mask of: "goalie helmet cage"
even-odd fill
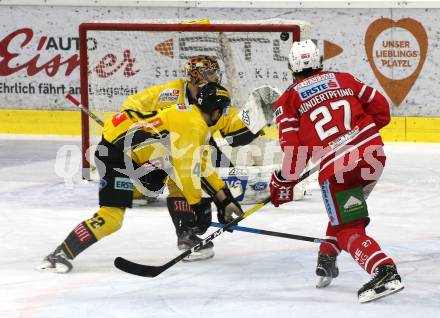
[[[293,22],[289,24],[281,23],[271,24],[267,22],[207,24],[161,23],[89,22],[80,24],[79,29],[80,51],[80,69],[81,103],[88,109],[104,118],[119,110],[125,98],[148,87],[184,78],[184,64],[193,55],[213,55],[218,58],[222,74],[222,84],[231,91],[233,104],[240,107],[254,88],[266,84],[278,87],[282,91],[291,84],[292,79],[287,67],[287,55],[293,41],[298,41],[302,38],[301,33],[309,24]],[[93,152],[91,145],[96,144],[102,129],[82,112],[81,116],[82,136],[82,153],[83,179],[91,179],[90,162]],[[175,90],[162,91],[161,99],[171,101],[175,98]]]

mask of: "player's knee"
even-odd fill
[[[125,210],[124,208],[110,207],[102,206],[98,211],[91,219],[87,220],[89,226],[98,240],[117,231],[122,227],[124,216]]]
[[[115,232],[121,228],[123,224],[124,215],[125,209],[121,208],[109,207],[104,207],[100,209],[103,210],[102,215],[107,221],[108,225],[112,232]]]
[[[337,240],[339,247],[346,251],[350,253],[350,249],[353,242],[357,239],[364,236],[365,234],[365,227],[363,223],[358,223],[360,224],[356,224],[350,225],[338,231],[337,236]]]

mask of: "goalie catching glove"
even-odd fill
[[[297,182],[295,181],[286,180],[281,174],[281,171],[277,170],[272,174],[271,182],[269,186],[270,188],[271,201],[274,206],[277,207],[282,204],[289,202],[293,200],[293,191],[295,186]]]
[[[216,202],[218,212],[217,213],[218,221],[223,224],[230,223],[233,219],[233,213],[238,217],[243,215],[243,211],[240,205],[232,195],[230,191],[226,186],[220,191],[223,191],[226,197],[221,201]]]
[[[240,111],[238,115],[240,119],[244,124],[253,134],[257,134],[264,127],[273,123],[273,114],[274,104],[281,94],[277,89],[268,85],[264,85],[253,90],[247,100],[243,107]]]

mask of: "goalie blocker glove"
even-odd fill
[[[233,220],[233,214],[235,214],[238,218],[238,216],[242,216],[244,212],[243,211],[240,205],[231,193],[231,191],[226,187],[222,189],[226,197],[223,201],[217,203],[217,207],[218,211],[217,215],[218,217],[218,221],[223,224],[227,224]]]
[[[271,201],[274,206],[277,207],[282,204],[289,202],[293,200],[293,189],[297,182],[295,181],[291,181],[287,180],[281,175],[281,171],[275,170],[272,176],[271,181],[269,186],[270,188]]]

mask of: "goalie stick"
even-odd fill
[[[265,235],[270,236],[286,238],[291,239],[316,243],[329,243],[331,242],[325,239],[312,237],[293,234],[280,232],[271,231],[260,229],[248,227],[237,226],[233,226],[229,229],[236,231]],[[223,227],[222,223],[213,222],[212,221],[211,226],[219,228]]]
[[[115,258],[114,263],[115,267],[125,272],[135,275],[146,277],[155,277],[157,276],[179,262],[184,258],[194,252],[199,250],[215,238],[219,236],[229,229],[236,225],[241,221],[260,209],[270,202],[270,196],[262,202],[255,205],[244,213],[208,236],[199,243],[190,249],[182,253],[164,264],[159,266],[145,265],[133,262],[130,261],[122,257]],[[298,183],[302,181],[315,172],[320,167],[315,165],[315,167],[307,171],[298,179]]]

